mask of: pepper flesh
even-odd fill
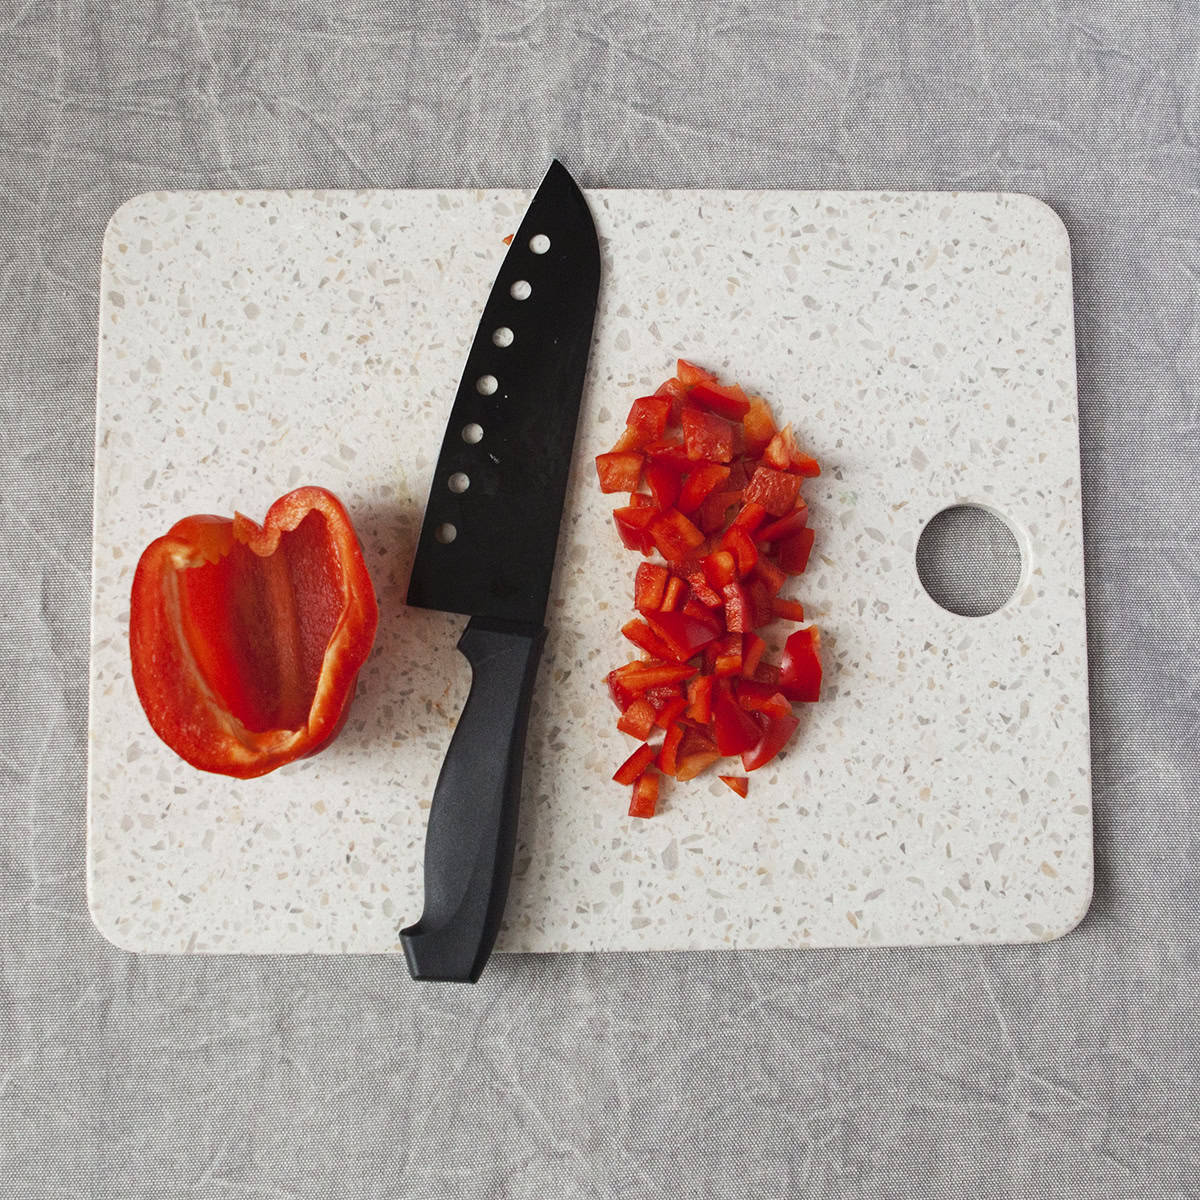
[[[372,646],[378,622],[377,602],[349,515],[336,497],[320,487],[302,487],[276,500],[260,526],[246,517],[187,516],[146,548],[139,561],[131,591],[130,642],[133,684],[153,729],[169,747],[197,769],[242,778],[256,777],[322,749],[336,736],[348,714],[359,671]]]

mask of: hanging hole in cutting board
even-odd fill
[[[934,602],[951,613],[971,617],[987,616],[1004,607],[1016,592],[1021,582],[1023,567],[1021,547],[1009,523],[989,509],[973,504],[958,504],[942,510],[932,517],[921,532],[916,551],[916,568],[921,584]]]

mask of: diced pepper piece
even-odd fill
[[[687,700],[686,717],[704,725],[710,724],[712,717],[712,696],[714,680],[713,675],[701,675],[692,679],[687,686]]]
[[[681,472],[689,471],[694,465],[688,456],[684,444],[681,440],[676,439],[652,443],[645,446],[644,451],[645,456],[649,459],[673,465]]]
[[[803,606],[800,602],[776,596],[771,601],[772,612],[776,618],[788,620],[801,624],[805,619]]]
[[[734,522],[720,540],[720,548],[734,553],[739,577],[743,577],[749,573],[759,557],[757,548],[751,536]]]
[[[720,758],[721,754],[716,744],[706,731],[695,728],[687,728],[677,751],[675,778],[681,782],[685,782],[695,778]]]
[[[695,655],[716,638],[717,632],[710,623],[696,619],[684,612],[660,612],[646,616],[650,627],[669,648],[669,655],[665,656],[683,662]]]
[[[646,769],[654,761],[657,751],[657,747],[646,744],[642,744],[630,755],[614,774],[613,781],[622,784],[632,784]]]
[[[779,517],[791,511],[796,501],[800,485],[800,478],[796,475],[768,467],[758,466],[744,493],[745,500],[758,502],[772,515]]]
[[[790,423],[777,432],[763,452],[762,459],[765,464],[776,469],[786,471],[791,470],[792,464],[792,454],[798,450]]]
[[[729,423],[714,414],[692,408],[685,408],[681,415],[684,443],[688,458],[694,461],[713,463],[729,463],[733,456],[733,431]],[[611,490],[630,490],[615,488]]]
[[[615,672],[620,683],[627,689],[638,694],[658,685],[683,682],[698,673],[697,668],[681,664],[658,660],[636,660],[618,668]]]
[[[718,778],[742,798],[746,798],[748,794],[748,786],[749,782],[747,778],[727,775],[719,775]]]
[[[741,634],[736,632],[730,632],[722,641],[713,662],[712,673],[719,677],[725,677],[737,675],[741,672],[743,659],[743,638]]]
[[[799,724],[799,720],[793,715],[790,714],[769,719],[761,736],[754,746],[742,754],[743,768],[749,772],[760,768],[773,759],[791,738]]]
[[[652,438],[645,431],[633,426],[627,426],[612,447],[611,453],[622,453],[641,449]]]
[[[643,741],[648,738],[655,724],[656,713],[653,705],[647,700],[643,698],[634,701],[623,713],[617,724],[618,730]]]
[[[656,504],[651,496],[641,492],[634,492],[629,494],[629,502],[627,507],[638,508],[657,508]]]
[[[659,758],[659,765],[662,772],[673,777],[677,769],[677,753],[684,734],[684,727],[679,723],[675,723],[668,728],[663,742]]]
[[[618,709],[623,712],[638,698],[637,694],[622,682],[615,669],[607,675],[606,680],[611,698]]]
[[[663,437],[670,413],[671,403],[670,396],[652,395],[637,398],[632,405],[627,418],[627,428],[635,428],[648,435],[647,442]]]
[[[778,546],[780,567],[786,572],[793,575],[803,573],[807,567],[814,542],[814,530],[805,528],[783,540]]]
[[[659,514],[650,524],[649,532],[660,553],[670,562],[682,562],[693,551],[705,541],[704,534],[685,516],[676,509],[669,509]]]
[[[709,554],[703,561],[703,570],[706,579],[713,588],[722,589],[728,584],[735,581],[737,577],[737,562],[732,552],[726,548]]]
[[[754,501],[750,501],[744,504],[730,525],[743,530],[748,534],[753,534],[768,515],[766,508]]]
[[[652,459],[645,468],[645,478],[654,502],[660,509],[668,509],[674,506],[679,496],[682,480],[680,472],[668,461],[660,459]]]
[[[646,651],[651,657],[659,659],[669,659],[674,657],[669,646],[650,627],[645,621],[636,618],[629,621],[622,627],[621,631],[624,636],[640,648]]]
[[[720,464],[712,463],[696,467],[688,476],[679,493],[677,505],[682,512],[690,514],[696,511],[711,493],[728,479],[730,472],[729,468]]]
[[[639,486],[643,462],[643,455],[635,451],[615,451],[596,456],[596,466],[602,493],[635,492]]]
[[[695,365],[680,357],[677,361],[676,377],[685,387],[690,388],[698,384],[714,384],[718,382],[715,375]]]
[[[675,576],[671,576],[665,588],[661,611],[676,611],[686,589],[684,581]]]
[[[767,405],[761,397],[753,396],[749,398],[749,409],[742,419],[745,442],[745,453],[758,459],[776,434],[776,428]]]
[[[731,631],[740,633],[751,632],[754,627],[749,598],[745,589],[740,583],[735,581],[725,586],[723,592],[725,599],[725,618],[727,628]]]
[[[721,596],[713,590],[708,581],[703,566],[703,560],[685,563],[679,570],[679,574],[688,581],[694,596],[700,603],[709,608],[719,608],[724,604]]]
[[[766,642],[755,633],[744,634],[743,643],[743,658],[741,673],[748,677],[753,677],[761,661],[766,648]]]
[[[757,531],[756,537],[758,541],[773,542],[780,540],[807,527],[808,507],[804,499],[799,499],[795,508],[788,514],[764,526]]]
[[[662,706],[684,694],[683,686],[678,683],[670,683],[653,686],[646,689],[644,697],[655,706],[656,711],[660,710]]]
[[[632,798],[629,810],[629,816],[637,818],[650,818],[655,815],[659,796],[659,775],[651,770],[646,770],[633,784]]]
[[[706,533],[712,533],[724,528],[729,508],[740,500],[741,493],[722,490],[711,493],[702,503],[696,515],[699,526]]]
[[[662,383],[656,390],[655,395],[665,395],[674,400],[677,399],[681,401],[686,398],[688,387],[676,377],[671,377]]]
[[[684,712],[688,703],[687,699],[681,695],[672,698],[664,703],[655,716],[654,723],[664,729],[668,729]]]
[[[644,562],[639,565],[635,574],[634,603],[636,609],[642,613],[657,611],[661,608],[665,590],[670,576],[668,569],[664,565]]]
[[[780,591],[789,577],[775,564],[761,553],[751,574],[752,578],[763,583],[769,595],[773,597]]]
[[[804,702],[816,702],[819,698],[822,676],[822,670],[819,655],[819,630],[815,625],[794,633],[787,639],[780,663],[780,689],[789,700]]]
[[[701,382],[695,383],[689,393],[689,399],[694,402],[725,418],[739,421],[750,411],[750,400],[739,385],[724,386],[717,383]]]
[[[770,624],[775,618],[773,607],[773,599],[767,585],[758,579],[751,579],[744,584],[749,603],[751,629],[758,629]]]
[[[690,616],[707,623],[719,632],[721,624],[720,619],[712,610],[722,605],[723,601],[717,595],[717,605],[709,606],[702,602],[694,593],[684,605],[681,611]]]
[[[651,553],[654,543],[648,528],[658,515],[657,508],[641,506],[627,506],[618,508],[613,511],[613,517],[620,539],[626,548],[646,554]]]
[[[781,670],[777,665],[760,662],[753,672],[753,678],[758,681],[778,686],[781,678]]]
[[[721,754],[727,756],[738,755],[751,750],[763,737],[762,729],[753,717],[734,700],[727,682],[721,679],[714,687],[713,700],[713,725],[716,737],[717,747]]]
[[[738,681],[736,688],[736,697],[739,704],[748,711],[761,712],[771,718],[789,715],[791,711],[789,701],[776,687],[753,680],[743,679]]]

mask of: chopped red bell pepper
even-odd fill
[[[671,405],[671,396],[653,395],[636,398],[632,405],[627,418],[627,428],[634,428],[648,435],[647,441],[653,441],[663,437],[668,421]]]
[[[677,571],[689,584],[693,595],[701,604],[709,608],[717,608],[723,606],[723,599],[710,585],[705,572],[702,560],[685,562]]]
[[[723,589],[726,585],[735,581],[737,577],[737,563],[732,553],[727,548],[712,552],[703,559],[703,569],[705,577],[712,588]]]
[[[804,702],[814,702],[819,700],[822,672],[819,654],[819,631],[816,625],[793,633],[787,640],[781,661],[780,689],[789,700]]]
[[[640,648],[646,651],[652,658],[667,659],[673,658],[670,647],[658,636],[644,620],[632,619],[623,626],[621,631],[624,636]]]
[[[596,467],[601,489],[604,493],[627,492],[635,492],[639,486],[643,462],[643,455],[633,450],[610,452],[596,456]]]
[[[635,660],[615,670],[618,680],[624,688],[637,694],[659,685],[683,682],[698,673],[697,668],[681,664],[658,660]]]
[[[619,711],[624,712],[639,696],[623,682],[615,669],[607,675],[606,680],[610,695]]]
[[[656,714],[654,720],[655,724],[666,730],[685,712],[688,702],[684,696],[676,696],[664,702]]]
[[[727,681],[719,679],[714,687],[713,700],[713,723],[718,748],[721,754],[728,756],[739,755],[752,749],[762,739],[762,731],[754,718],[733,699]]]
[[[647,739],[654,727],[656,714],[654,706],[647,700],[643,698],[636,700],[625,710],[617,724],[617,729],[642,741]]]
[[[686,716],[693,721],[706,725],[710,723],[712,716],[712,696],[714,680],[714,675],[702,675],[694,678],[688,682]]]
[[[741,491],[726,490],[712,492],[702,503],[696,515],[698,524],[703,531],[710,534],[724,528],[729,509],[741,500]]]
[[[674,506],[679,497],[682,484],[682,476],[679,470],[666,459],[652,459],[644,470],[645,478],[655,505],[661,509],[668,509]]]
[[[707,621],[699,620],[684,612],[661,612],[646,615],[651,628],[668,647],[669,654],[664,656],[683,663],[699,652],[716,638],[717,630]]]
[[[676,755],[675,779],[683,783],[695,778],[721,757],[721,753],[712,738],[705,732],[699,729],[690,727],[685,730]]]
[[[691,470],[695,465],[689,458],[682,440],[675,439],[653,443],[646,446],[644,452],[649,459],[675,466],[681,473]]]
[[[759,557],[758,550],[750,534],[734,522],[720,539],[720,549],[731,551],[735,557],[739,577],[743,577],[751,571]]]
[[[801,497],[793,511],[758,530],[756,536],[759,542],[776,542],[807,527],[808,508],[806,503]]]
[[[653,762],[658,752],[658,748],[649,744],[641,744],[614,773],[613,780],[621,784],[632,784]]]
[[[801,574],[806,570],[814,542],[814,532],[810,528],[805,528],[783,540],[779,545],[779,563],[782,570],[792,575]]]
[[[613,446],[611,452],[616,454],[639,450],[651,439],[645,431],[633,426],[627,426]]]
[[[649,818],[655,816],[659,794],[659,775],[651,770],[647,770],[634,781],[629,816],[637,818]]]
[[[643,694],[645,699],[649,700],[655,707],[656,711],[660,710],[662,706],[684,694],[683,685],[677,682],[653,685],[647,688]]]
[[[713,374],[685,360],[680,357],[677,361],[676,378],[684,387],[691,388],[698,384],[714,384],[718,382],[717,377]]]
[[[711,463],[729,463],[733,457],[734,450],[733,431],[730,423],[712,413],[692,408],[685,408],[681,415],[685,449],[689,460]]]
[[[749,782],[747,778],[742,776],[719,775],[718,778],[742,798],[746,798],[748,794],[748,786]]]
[[[801,481],[799,476],[769,467],[759,466],[755,471],[744,493],[746,501],[754,501],[762,505],[770,514],[780,517],[792,510],[796,501]]]
[[[323,488],[309,486],[287,493],[270,507],[261,527],[248,517],[189,516],[146,547],[137,565],[131,591],[130,646],[133,680],[140,702],[156,734],[183,759],[201,770],[242,778],[258,777],[294,760],[318,752],[333,740],[347,717],[359,671],[372,646],[379,618],[375,595],[349,515],[338,499]]]
[[[758,668],[767,645],[763,639],[755,633],[744,634],[743,643],[743,658],[741,673],[748,677],[753,677]]]
[[[633,505],[618,508],[613,511],[613,518],[620,538],[626,548],[646,554],[652,553],[654,543],[648,528],[658,515],[657,508]]]
[[[755,626],[746,589],[738,582],[734,581],[724,587],[726,627],[731,631],[741,633],[752,631]]]
[[[680,511],[690,515],[696,511],[713,491],[727,481],[730,473],[729,468],[718,463],[710,463],[695,467],[688,476],[679,494],[677,504]]]
[[[753,678],[760,682],[768,683],[778,686],[781,678],[781,671],[779,666],[772,664],[760,662],[753,672]]]
[[[737,684],[735,693],[738,703],[749,712],[761,712],[772,718],[786,716],[791,713],[791,707],[787,698],[775,686],[748,679],[740,679]]]
[[[767,405],[761,397],[753,396],[749,398],[750,407],[742,419],[745,443],[745,452],[755,458],[760,457],[775,435],[777,430]]]
[[[739,421],[750,411],[750,400],[739,385],[726,386],[701,381],[693,385],[688,394],[690,400],[725,418]]]
[[[768,586],[759,579],[751,579],[744,583],[749,605],[751,625],[753,629],[761,628],[771,623],[776,617],[773,607],[773,600]]]
[[[750,501],[744,504],[737,515],[731,523],[731,527],[735,527],[753,535],[768,514],[763,506],[754,501]]]
[[[762,582],[771,596],[777,595],[786,582],[788,577],[779,567],[761,554],[752,572],[752,578]]]
[[[709,606],[702,602],[694,593],[684,605],[681,611],[691,617],[709,624],[716,632],[720,632],[721,624],[719,617],[712,612],[712,607],[720,607],[721,603],[719,596],[717,605]]]
[[[774,617],[789,620],[801,624],[805,619],[804,610],[801,602],[786,599],[776,596],[771,601],[771,607]]]
[[[684,581],[675,576],[671,576],[665,588],[663,602],[661,606],[661,611],[675,611],[678,607],[686,589]]]
[[[685,516],[676,509],[669,509],[658,514],[649,526],[650,535],[661,554],[670,562],[682,562],[688,555],[705,542],[704,534]]]
[[[684,734],[684,727],[678,722],[668,728],[663,742],[659,758],[659,765],[662,772],[667,775],[674,777],[677,769],[677,753]]]
[[[634,606],[641,613],[657,611],[661,608],[665,590],[670,575],[668,569],[663,565],[643,562],[639,564],[635,577],[635,593]]]
[[[711,673],[718,677],[733,676],[741,673],[743,658],[743,635],[736,632],[730,632],[721,641],[714,657]]]
[[[750,749],[742,753],[743,768],[747,771],[759,769],[774,758],[787,743],[799,725],[799,719],[791,714],[768,719],[759,739]]]

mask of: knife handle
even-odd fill
[[[410,974],[416,980],[477,981],[489,957],[498,932],[508,891],[517,831],[525,741],[533,689],[546,632],[539,626],[472,616],[457,645],[472,667],[471,690],[444,760],[434,792],[425,843],[423,912],[418,922],[400,932]]]

